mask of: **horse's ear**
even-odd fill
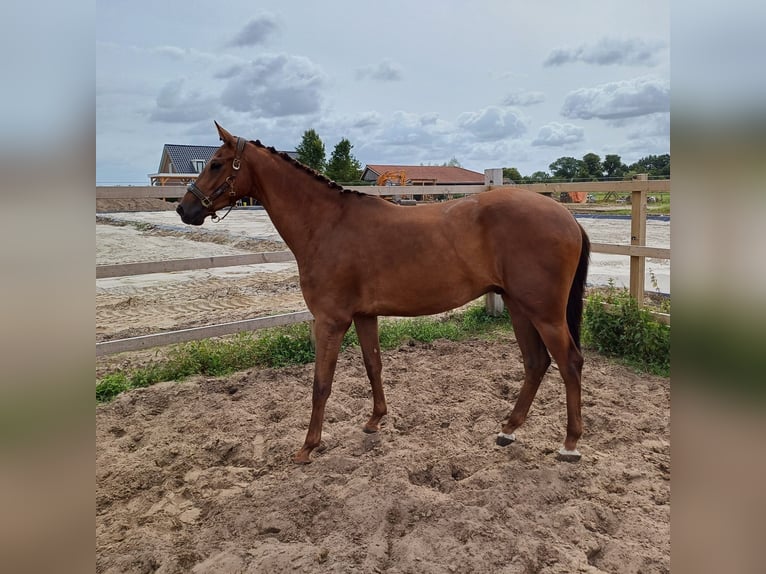
[[[225,143],[229,143],[233,142],[234,138],[232,135],[223,128],[216,122],[214,121],[219,134],[220,140]]]

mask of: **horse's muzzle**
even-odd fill
[[[203,224],[205,217],[205,213],[198,210],[196,214],[188,213],[180,203],[176,209],[176,211],[181,218],[182,222],[186,224],[198,226]]]

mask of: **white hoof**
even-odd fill
[[[567,450],[566,448],[562,447],[559,451],[557,456],[558,460],[569,462],[575,462],[581,460],[581,454],[577,449],[571,450]]]
[[[514,433],[508,434],[502,432],[498,432],[496,439],[496,444],[500,446],[506,446],[516,441]]]

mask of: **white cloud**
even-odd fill
[[[184,90],[184,79],[180,79],[166,83],[160,91],[156,99],[156,105],[150,115],[151,120],[160,122],[177,123],[189,123],[207,119],[213,116],[217,107],[215,98],[203,95],[195,90]]]
[[[380,113],[373,111],[368,112],[362,112],[352,117],[350,123],[353,128],[368,128],[376,126],[380,124],[382,119]]]
[[[521,113],[515,110],[494,106],[490,106],[476,112],[465,112],[458,117],[457,124],[481,141],[487,141],[519,137],[527,131],[526,119]]]
[[[564,124],[552,122],[541,127],[536,138],[532,141],[532,145],[537,146],[562,146],[580,142],[584,140],[584,128],[571,124]]]
[[[436,139],[452,132],[454,128],[451,124],[438,118],[438,115],[432,113],[418,114],[401,111],[395,111],[390,117],[386,119],[381,129],[376,135],[375,139],[385,141],[391,145],[428,145]]]
[[[513,106],[529,106],[544,102],[545,100],[545,95],[543,92],[535,91],[530,91],[518,90],[513,92],[504,98],[503,103],[504,105]]]
[[[229,43],[230,46],[252,46],[265,44],[271,35],[273,35],[278,28],[278,23],[276,18],[273,14],[267,13],[262,13],[251,19],[233,39]]]
[[[638,119],[632,123],[627,134],[627,138],[649,138],[658,137],[669,138],[670,134],[670,113],[659,113],[653,115]]]
[[[664,42],[648,40],[637,38],[626,38],[604,37],[594,44],[584,44],[574,48],[557,49],[551,52],[544,62],[544,66],[560,66],[568,63],[581,62],[597,65],[608,65],[653,66],[657,64],[660,52],[665,46]]]
[[[319,111],[322,99],[321,90],[325,81],[325,73],[308,58],[283,54],[267,54],[257,58],[233,73],[221,95],[221,101],[229,109],[239,112],[247,112],[261,116],[274,117],[311,114]]]
[[[377,64],[359,68],[355,72],[356,78],[361,79],[368,78],[382,82],[401,81],[403,77],[401,66],[387,58]]]
[[[576,119],[614,119],[641,116],[661,112],[669,112],[670,104],[670,86],[668,81],[656,78],[643,77],[630,80],[609,83],[590,88],[584,88],[569,93],[565,98],[561,113],[564,117]]]
[[[158,46],[152,50],[158,55],[164,56],[168,56],[175,59],[181,59],[189,55],[189,51],[179,47],[173,46]]]
[[[213,77],[217,79],[227,79],[232,78],[236,76],[241,73],[244,67],[243,64],[237,64],[213,73]]]
[[[372,31],[366,26],[347,26],[320,4],[283,2],[251,6],[250,11],[221,10],[212,28],[210,12],[192,9],[178,0],[156,4],[155,18],[150,21],[130,3],[109,3],[109,10],[102,10],[96,32],[97,179],[114,180],[104,162],[113,159],[115,149],[133,161],[134,181],[145,181],[145,174],[154,171],[163,143],[215,143],[214,118],[230,131],[284,149],[294,149],[306,129],[316,128],[329,150],[342,137],[350,138],[359,161],[378,163],[441,163],[457,156],[463,165],[479,171],[490,166],[514,165],[524,173],[545,169],[558,156],[617,150],[622,143],[636,146],[638,156],[667,151],[669,144],[661,121],[668,116],[668,83],[656,80],[659,104],[651,105],[649,86],[627,83],[623,100],[598,85],[648,74],[666,80],[669,76],[669,10],[661,0],[606,10],[591,3],[564,3],[558,8],[561,18],[551,19],[546,3],[494,3],[491,17],[496,21],[547,22],[544,42],[536,26],[516,26],[512,48],[503,37],[484,34],[467,43],[452,41],[468,28],[479,29],[487,19],[467,3],[456,3],[435,26],[421,26],[434,15],[426,3],[408,3],[408,16]],[[338,10],[352,11],[356,21],[382,21],[379,8],[346,1]],[[586,138],[565,148],[545,145],[578,137],[577,133],[555,125],[583,126]],[[561,65],[542,66],[554,48],[562,48]],[[701,50],[709,57],[719,45],[700,39]],[[447,85],[443,81],[458,71],[461,80]],[[427,48],[413,53],[413,39]],[[171,27],[161,24],[170,16],[177,24]],[[167,84],[176,78],[186,79],[181,83]],[[262,17],[264,10],[275,18]],[[603,119],[586,123],[585,118]]]

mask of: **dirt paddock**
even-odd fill
[[[310,413],[312,366],[252,370],[220,378],[199,377],[128,392],[96,410],[97,484],[97,573],[118,574],[323,572],[374,573],[668,572],[670,567],[670,380],[638,374],[595,354],[587,352],[583,380],[584,435],[580,443],[581,463],[565,463],[554,460],[564,436],[566,416],[563,384],[554,366],[545,377],[526,424],[517,432],[518,442],[504,448],[494,445],[494,435],[512,407],[524,372],[515,342],[474,340],[461,343],[408,344],[383,354],[384,384],[390,410],[380,434],[366,436],[361,429],[371,410],[371,395],[359,349],[342,353],[328,405],[322,445],[309,466],[294,466],[290,459],[304,439]],[[214,322],[216,313],[228,317],[271,292],[286,311],[301,305],[294,268],[279,268],[258,276],[230,271],[226,281],[216,274],[183,275],[170,281],[97,282],[97,338],[101,340],[164,328]],[[99,359],[96,371],[149,360],[155,351]],[[204,308],[191,312],[181,304],[191,291],[204,293]],[[143,233],[145,241],[190,241],[154,231]],[[234,242],[216,242],[221,254],[237,252]],[[227,298],[240,302],[221,309]]]
[[[588,355],[583,386],[585,434],[581,442],[582,461],[574,464],[557,462],[553,456],[563,438],[565,419],[564,389],[555,369],[545,377],[527,422],[517,434],[519,442],[504,448],[494,446],[494,435],[513,404],[522,374],[520,354],[509,342],[468,341],[408,346],[384,354],[384,377],[390,413],[380,434],[367,436],[361,430],[372,404],[359,350],[342,354],[327,411],[323,447],[310,466],[294,466],[289,459],[303,441],[310,410],[311,366],[242,372],[226,378],[200,378],[130,392],[97,409],[97,571],[113,573],[366,572],[669,572],[670,466],[669,439],[669,385],[666,379],[636,375],[598,356]]]

